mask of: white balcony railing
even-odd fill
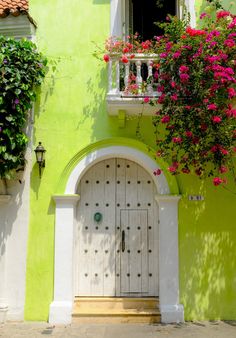
[[[151,115],[157,108],[144,103],[144,97],[154,98],[160,95],[157,90],[158,80],[158,72],[155,68],[155,64],[156,54],[136,54],[134,55],[128,55],[125,63],[121,61],[120,56],[114,55],[110,56],[108,71],[108,90],[107,97],[108,113],[111,115],[118,115],[119,111],[124,111],[128,114],[135,115],[142,113],[145,115]]]

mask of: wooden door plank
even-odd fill
[[[130,227],[129,234],[130,234],[129,241],[129,252],[130,261],[129,259],[130,267],[130,292],[133,293],[141,293],[141,287],[142,265],[142,255],[143,251],[142,246],[142,237],[141,220],[140,218],[142,211],[134,210],[130,210],[129,213],[129,229]],[[141,249],[141,254],[137,254],[137,250]]]
[[[130,267],[129,256],[127,252],[128,248],[129,238],[129,233],[127,229],[129,225],[129,217],[128,210],[121,210],[121,215],[120,219],[121,223],[121,235],[123,231],[125,235],[125,247],[123,251],[121,245],[121,294],[128,294],[130,289]]]
[[[115,296],[115,233],[115,213],[116,209],[115,202],[115,159],[104,160],[105,179],[104,186],[104,199],[105,203],[104,222],[103,230],[104,234],[103,239],[103,264],[104,286],[103,295],[110,296]]]

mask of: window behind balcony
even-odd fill
[[[131,34],[129,33],[134,33],[138,32],[139,34],[144,40],[149,39],[156,35],[160,35],[162,33],[160,29],[153,23],[159,21],[165,21],[168,14],[175,15],[176,13],[176,0],[171,0],[165,1],[167,0],[162,1],[163,8],[159,8],[156,4],[157,0],[127,0],[125,8],[126,14],[125,12],[126,24],[126,33]]]

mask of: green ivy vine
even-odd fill
[[[26,133],[24,132],[25,124],[33,102],[36,98],[36,88],[42,83],[47,71],[47,58],[38,52],[35,44],[28,40],[24,39],[19,41],[12,38],[6,38],[1,36],[0,39],[0,179],[7,179],[12,178],[14,171],[25,165],[25,151],[28,140]]]

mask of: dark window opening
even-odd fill
[[[138,32],[142,39],[144,40],[153,38],[155,36],[160,35],[163,33],[159,27],[154,24],[154,22],[162,21],[160,22],[166,21],[167,14],[176,15],[176,1],[174,0],[163,1],[163,8],[158,8],[156,4],[156,0],[130,0],[132,3],[130,8],[133,8],[133,15],[130,16],[130,20],[134,22],[130,22],[130,26],[134,33]]]

